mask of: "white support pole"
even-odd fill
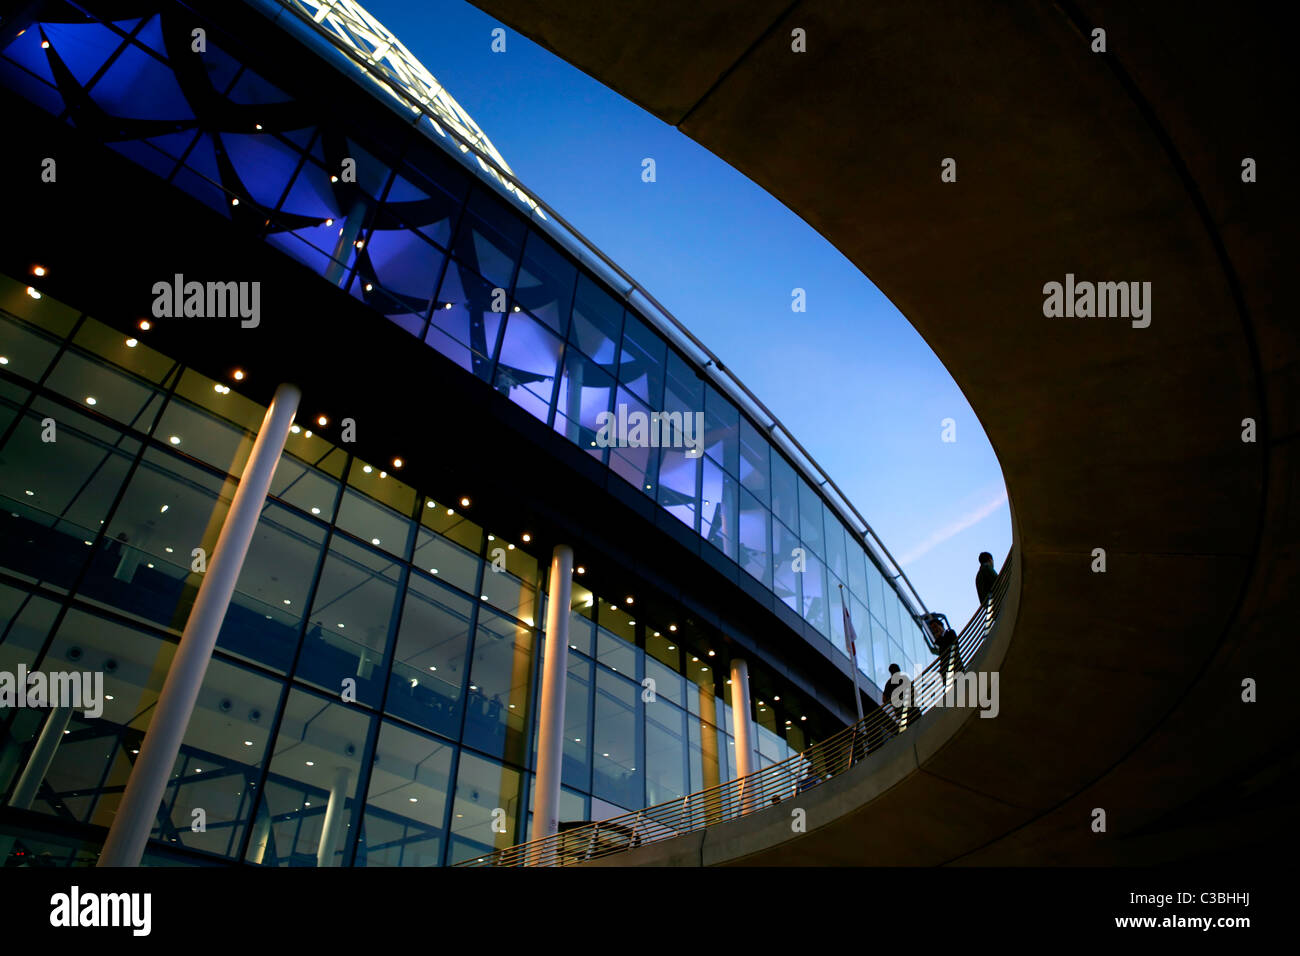
[[[573,553],[571,547],[561,544],[554,548],[549,574],[546,616],[545,649],[539,710],[539,734],[531,838],[535,841],[554,835],[558,829],[558,819],[564,734],[565,699],[572,585]]]
[[[102,866],[139,866],[187,728],[226,613],[302,394],[295,386],[286,383],[279,385],[262,423],[163,686],[155,711],[97,865]]]
[[[71,705],[52,709],[24,770],[10,798],[10,806],[25,810],[30,809],[41,784],[49,770],[73,713]]]

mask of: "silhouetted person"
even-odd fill
[[[941,671],[946,677],[955,669],[960,670],[961,664],[958,653],[958,636],[953,629],[944,627],[944,621],[937,615],[928,617],[925,621],[933,639],[936,650],[936,655],[939,659]]]
[[[980,565],[975,582],[978,596],[981,607],[987,606],[991,596],[998,576],[993,564],[993,556],[987,552],[981,552],[978,559]]]
[[[882,692],[882,704],[892,708],[900,729],[906,725],[910,708],[906,705],[910,702],[911,691],[910,686],[900,692],[899,687],[904,687],[908,682],[908,678],[901,673],[901,668],[895,663],[891,663],[888,668],[890,675]],[[895,703],[895,691],[898,691],[902,704]]]

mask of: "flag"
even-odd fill
[[[858,664],[856,656],[856,637],[845,598],[843,584],[839,585],[844,623],[844,628],[850,659],[850,669],[854,684],[854,697],[859,724],[863,719],[863,714],[858,677]]]

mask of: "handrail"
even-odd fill
[[[850,532],[858,537],[869,557],[879,565],[919,628],[927,606],[906,574],[868,522],[830,476],[769,408],[707,347],[683,323],[640,284],[534,192],[526,189],[501,157],[462,136],[429,102],[404,86],[394,74],[383,65],[383,58],[362,58],[356,50],[348,48],[339,37],[305,15],[304,9],[292,0],[273,0],[320,36],[394,96],[403,98],[417,119],[428,119],[438,132],[450,135],[460,149],[449,151],[468,164],[465,156],[472,154],[493,178],[489,181],[494,187],[521,197],[532,213],[540,216],[540,227],[579,257],[592,256],[628,286],[621,294],[629,302],[636,293],[652,307],[648,318],[681,349],[689,353],[688,344],[700,354],[694,356],[704,377],[715,378],[726,394],[766,431],[801,473],[824,498]],[[721,376],[707,376],[710,367],[717,369]],[[906,585],[907,594],[897,585],[900,580]],[[886,560],[895,573],[890,574],[885,566]],[[835,496],[823,492],[828,486]]]
[[[1011,582],[1012,552],[1008,552],[987,604],[977,609],[958,636],[954,653],[939,656],[916,676],[902,699],[912,698],[909,706],[881,706],[855,724],[789,758],[754,773],[691,794],[620,816],[575,827],[548,837],[489,852],[455,865],[460,866],[566,866],[597,859],[639,846],[672,838],[757,811],[770,803],[781,802],[854,767],[943,702],[963,661],[969,665],[987,643],[999,620]]]

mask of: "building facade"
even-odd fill
[[[733,692],[736,662],[747,664],[753,769],[788,757],[853,720],[851,668],[858,667],[869,707],[893,662],[914,674],[929,658],[898,568],[778,423],[654,303],[529,194],[469,116],[384,28],[353,4],[110,2],[12,4],[0,24],[0,96],[20,141],[3,158],[13,215],[0,272],[0,673],[102,673],[102,712],[0,705],[0,844],[9,864],[92,862],[112,824],[276,386],[293,381],[302,396],[252,536],[151,835],[146,862],[330,866],[451,864],[528,838],[536,782],[548,577],[554,547],[573,549],[559,820],[600,819],[715,785],[739,773]],[[609,446],[602,424],[660,413],[703,422],[695,442]],[[841,600],[857,634],[857,661],[848,661]]]

